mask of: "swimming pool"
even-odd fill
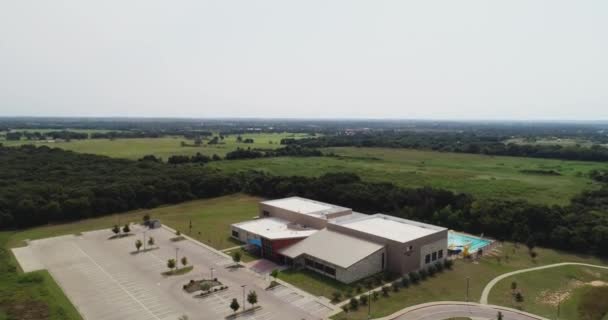
[[[483,239],[478,237],[467,235],[461,233],[451,232],[451,230],[448,234],[448,248],[460,249],[463,250],[465,245],[469,245],[469,252],[475,252],[491,243],[491,241]]]

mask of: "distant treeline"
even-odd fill
[[[396,216],[413,219],[478,234],[482,233],[500,240],[510,240],[524,243],[608,255],[608,187],[604,186],[599,190],[585,192],[574,198],[570,205],[549,207],[526,202],[495,199],[477,201],[473,196],[435,188],[402,188],[389,183],[374,183],[362,181],[357,175],[346,173],[335,173],[317,177],[279,177],[253,171],[230,174],[212,170],[204,166],[177,166],[151,161],[130,161],[42,147],[23,146],[16,148],[0,148],[0,228],[27,227],[127,211],[189,200],[242,192],[269,198],[275,198],[296,195],[346,206],[365,213],[382,212]]]
[[[269,157],[292,156],[302,157],[317,156],[323,156],[322,152],[315,149],[293,145],[289,145],[281,148],[265,150],[261,149],[241,148],[228,152],[225,156],[225,160],[251,159]],[[177,165],[181,164],[194,163],[204,164],[213,161],[219,161],[223,159],[215,153],[210,157],[197,152],[195,156],[179,155],[175,155],[171,156],[167,159],[167,163]],[[153,155],[147,155],[138,160],[143,161],[163,162],[163,160]]]
[[[437,151],[508,156],[563,159],[568,160],[595,161],[608,161],[608,148],[597,145],[589,147],[578,146],[542,145],[523,145],[511,143],[507,144],[503,142],[509,137],[501,136],[490,136],[471,133],[443,132],[376,132],[372,133],[357,133],[350,135],[335,135],[303,139],[283,139],[280,143],[290,145],[295,144],[313,148],[354,146],[352,147],[378,147],[424,149]]]

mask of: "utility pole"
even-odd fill
[[[470,285],[469,287],[470,278],[468,277],[466,277],[466,302],[469,302],[469,289]]]

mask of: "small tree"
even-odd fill
[[[348,313],[349,311],[348,305],[344,304],[346,305],[344,305],[341,307],[344,313]]]
[[[232,303],[231,301],[230,307],[233,311],[235,314],[236,312],[240,307],[240,306],[236,298],[233,298]]]
[[[409,287],[410,283],[410,281],[408,277],[403,277],[401,280],[401,285],[405,288]]]
[[[257,298],[257,293],[254,291],[250,291],[247,296],[247,301],[251,304],[252,308],[258,301]]]
[[[363,306],[367,305],[368,301],[368,296],[364,294],[360,296],[359,301],[360,305],[364,305]]]
[[[139,251],[143,244],[141,240],[137,240],[136,239],[135,244],[137,251]]]
[[[517,289],[517,282],[513,281],[511,284],[511,290],[514,291]]]
[[[355,298],[351,298],[350,302],[349,303],[351,309],[353,310],[357,310],[359,305],[359,301]]]
[[[518,291],[515,295],[515,298],[516,302],[521,303],[525,300],[524,299],[523,295],[519,292]]]
[[[378,300],[379,294],[379,292],[378,291],[374,291],[372,294],[372,298],[374,301]]]
[[[114,225],[112,229],[111,229],[114,234],[118,235],[120,232],[120,227],[118,225]]]
[[[153,237],[149,237],[148,241],[147,242],[149,246],[153,246],[155,243],[155,241]]]
[[[241,260],[241,253],[239,251],[235,251],[232,256],[233,260],[234,261],[237,266]]]
[[[183,267],[186,267],[188,265],[188,261],[187,256],[186,258],[185,256],[181,258],[181,263]]]
[[[503,316],[502,312],[499,311],[497,314],[497,320],[503,320]]]
[[[177,235],[175,236],[180,236],[181,235],[181,231],[177,230],[176,230],[175,234]]]
[[[279,270],[278,269],[274,269],[270,274],[274,279],[278,278],[279,272]]]
[[[169,259],[167,262],[167,267],[172,270],[172,269],[176,268],[176,263],[175,259]]]
[[[143,219],[142,217],[144,225],[148,225],[151,218],[149,214],[144,214]]]
[[[448,259],[444,260],[444,267],[447,269],[451,269],[453,265],[453,261]]]
[[[124,233],[129,233],[130,231],[130,229],[129,224],[125,224],[125,225],[122,230],[123,230]]]

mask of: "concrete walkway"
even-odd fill
[[[513,275],[540,270],[551,268],[566,266],[570,265],[590,267],[594,268],[607,269],[608,271],[608,266],[603,266],[583,263],[569,262],[562,263],[547,265],[525,269],[518,270],[500,275],[491,280],[484,288],[480,299],[480,303],[486,305],[488,304],[488,297],[491,290],[498,282]]]
[[[549,320],[543,317],[515,309],[499,306],[453,301],[440,301],[422,304],[406,308],[388,316],[374,320],[442,320],[457,317],[465,317],[481,319],[496,319],[498,312],[502,313],[505,319],[516,320]]]

